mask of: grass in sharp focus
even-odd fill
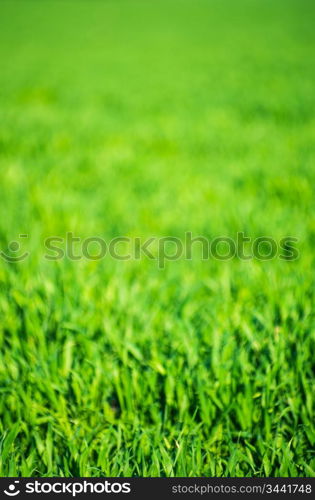
[[[142,2],[125,0],[117,2],[1,2],[0,11],[0,145],[1,159],[0,238],[2,251],[22,233],[30,236],[20,246],[31,253],[29,259],[14,265],[0,259],[0,381],[1,475],[128,476],[311,476],[315,474],[314,443],[314,248],[315,226],[313,186],[315,181],[314,58],[313,2],[305,0],[276,1],[214,0]],[[108,257],[101,261],[45,261],[43,243],[47,236],[63,237],[70,231],[82,238],[97,235],[108,241],[115,236],[184,236],[185,230],[211,238],[243,231],[249,236],[298,237],[300,257],[297,261],[205,261],[200,260],[168,262],[162,271],[151,260],[116,262]]]

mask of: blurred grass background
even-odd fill
[[[0,241],[3,252],[22,232],[30,236],[22,246],[32,254],[27,261],[12,265],[0,259],[1,475],[130,476],[193,475],[310,476],[315,474],[314,443],[314,241],[315,65],[314,2],[310,0],[263,0],[59,1],[2,1],[0,5],[0,166],[1,172]],[[109,239],[116,236],[183,236],[186,230],[209,237],[233,236],[240,230],[253,238],[267,234],[277,239],[289,235],[299,238],[300,259],[296,262],[214,261],[171,262],[161,271],[153,261],[44,261],[42,242],[46,236],[64,236],[69,230],[82,238],[96,235]]]

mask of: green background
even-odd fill
[[[14,265],[0,258],[0,374],[1,388],[0,411],[1,452],[0,475],[138,476],[315,476],[314,441],[314,242],[315,64],[314,2],[305,0],[274,0],[44,1],[0,1],[0,170],[0,246],[6,255],[11,241],[18,241],[31,257]],[[122,262],[111,259],[50,262],[43,258],[43,240],[49,236],[63,237],[70,231],[82,238],[98,235],[108,240],[116,236],[183,236],[186,231],[212,238],[223,235],[234,238],[238,230],[253,238],[265,235],[278,239],[290,235],[299,239],[300,258],[292,263],[275,258],[271,261],[202,261],[196,250],[194,260],[169,262],[163,270],[147,258]],[[19,234],[28,234],[27,240],[19,240]]]

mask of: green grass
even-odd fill
[[[20,244],[32,254],[23,262],[11,264],[0,258],[0,388],[1,476],[70,476],[315,476],[314,361],[315,123],[314,2],[305,0],[263,0],[55,1],[2,1],[0,7],[0,146],[1,156],[0,241],[3,252],[23,232],[30,236]],[[165,270],[147,258],[123,262],[112,259],[50,262],[44,259],[43,240],[50,235],[64,237],[69,230],[81,238],[97,235],[109,240],[116,236],[184,236],[185,230],[211,238],[245,232],[248,236],[297,237],[300,257],[297,261],[222,261],[194,259],[166,263]]]

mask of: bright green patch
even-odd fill
[[[30,258],[16,265],[0,261],[0,388],[1,475],[130,476],[212,476],[315,476],[314,442],[314,304],[315,66],[314,2],[305,0],[238,0],[80,1],[2,1],[0,7],[0,167],[1,171],[0,232],[1,250],[24,233],[30,235],[20,246],[31,253]],[[191,261],[168,262],[163,271],[151,260],[118,262],[106,257],[103,261],[45,261],[42,241],[49,236],[63,236],[70,231],[82,238],[96,235],[107,239],[117,236],[184,236],[185,230],[211,238],[244,232],[253,238],[267,234],[277,240],[288,235],[299,238],[300,258],[296,261],[201,261],[198,255]]]

